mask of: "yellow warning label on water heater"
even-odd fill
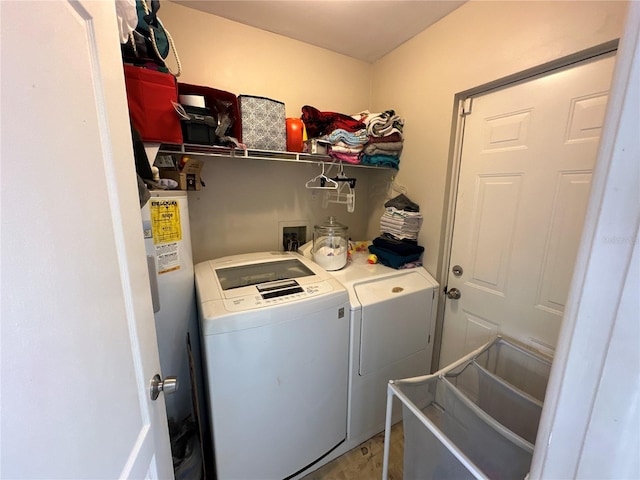
[[[181,241],[182,237],[179,206],[177,200],[151,200],[150,210],[154,245],[164,243]]]

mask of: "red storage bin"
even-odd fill
[[[237,96],[232,93],[208,87],[182,83],[178,83],[178,91],[179,95],[202,95],[205,99],[205,105],[210,109],[211,115],[217,118],[218,114],[222,113],[230,115],[232,122],[231,127],[226,131],[227,135],[233,137],[242,143],[242,126]],[[225,111],[220,113],[219,108]]]
[[[177,83],[173,75],[144,68],[130,65],[124,65],[125,79],[130,117],[134,127],[138,130],[143,141],[151,142],[181,144],[183,143],[182,131],[179,118],[171,102],[178,102]]]

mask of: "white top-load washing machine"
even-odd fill
[[[194,268],[201,326],[203,357],[218,479],[281,479],[294,476],[333,450],[346,440],[348,388],[349,299],[346,289],[332,276],[308,259],[291,252],[268,252],[231,256],[199,263]]]
[[[350,306],[349,424],[347,441],[336,453],[350,449],[384,430],[386,413],[387,385],[389,380],[430,374],[434,337],[439,283],[422,267],[398,270],[379,264],[367,264],[367,252],[355,252],[346,267],[328,273],[346,287],[349,294]],[[300,251],[306,258],[312,258],[310,242],[301,247]],[[397,414],[393,422],[400,420],[401,408],[393,408]]]

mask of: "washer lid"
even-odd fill
[[[342,287],[326,272],[309,260],[293,252],[260,252],[220,258],[196,264],[194,268],[196,287],[199,303],[203,305],[208,302],[219,302],[226,312],[236,312],[301,301],[313,297],[324,295]]]
[[[296,257],[284,260],[241,265],[218,268],[215,270],[218,280],[223,291],[255,285],[276,282],[281,282],[302,277],[316,275]]]

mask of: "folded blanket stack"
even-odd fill
[[[362,164],[382,166],[398,169],[403,145],[403,136],[402,131],[405,121],[392,110],[373,114],[368,111],[364,111],[356,115],[352,116],[331,112],[322,112],[315,108],[307,105],[302,108],[302,119],[309,138],[319,138],[330,142],[329,155],[334,158],[353,164]]]
[[[407,242],[383,236],[373,239],[373,244],[368,247],[370,252],[377,256],[379,262],[387,266],[398,269],[405,268],[409,265],[414,266],[421,266],[420,258],[425,249],[418,245],[413,245]]]
[[[417,245],[417,238],[423,220],[418,206],[402,194],[385,203],[385,211],[380,220],[381,235],[374,240],[369,248],[370,253],[376,254],[380,263],[395,268],[408,268],[421,265],[420,258],[424,251],[424,247]]]
[[[362,122],[350,116],[343,114],[331,112],[322,112],[309,105],[302,107],[302,114],[301,118],[305,126],[308,138],[318,138],[331,133],[337,129],[343,129],[350,132],[355,132],[367,127]]]
[[[371,113],[367,111],[362,112],[353,118],[365,124],[369,136],[369,140],[363,149],[360,159],[362,164],[383,166],[398,169],[401,154],[403,146],[403,134],[404,120],[391,109],[381,113]]]
[[[410,212],[403,210],[399,210],[394,207],[387,207],[380,220],[380,228],[383,233],[387,233],[400,240],[411,240],[416,241],[423,220],[422,215],[418,212]]]
[[[368,140],[367,132],[364,128],[351,133],[345,129],[338,128],[322,138],[330,142],[330,146],[329,155],[339,160],[345,161],[349,163],[356,164],[360,163],[359,156],[363,149],[364,145]]]

